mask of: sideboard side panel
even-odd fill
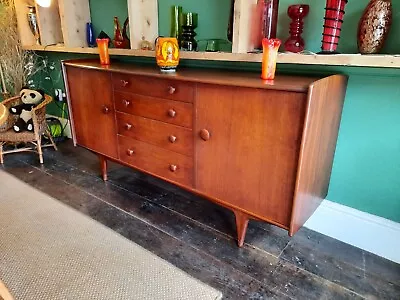
[[[294,202],[289,233],[291,236],[299,230],[320,204],[327,194],[340,123],[347,83],[347,76],[335,75],[317,81],[310,86],[307,103],[307,110],[298,167],[295,192],[294,197]]]

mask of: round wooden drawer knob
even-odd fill
[[[110,109],[106,106],[105,105],[102,107],[102,111],[104,114],[108,114],[110,111]]]
[[[204,129],[203,128],[200,132],[200,134],[199,134],[201,138],[205,141],[208,141],[210,138],[210,134],[208,130]]]
[[[124,99],[123,102],[123,104],[126,106],[124,107],[128,107],[130,105],[130,101]]]
[[[169,138],[169,140],[171,143],[175,143],[177,139],[177,137],[173,135],[170,135]]]
[[[170,171],[172,172],[176,172],[178,167],[176,166],[178,165],[174,165],[172,163],[169,167]]]
[[[125,80],[121,80],[121,84],[124,88],[125,87],[129,84],[129,82]]]
[[[172,118],[174,118],[176,115],[176,111],[173,109],[169,109],[168,111],[168,115]]]
[[[176,90],[177,89],[171,86],[169,86],[168,89],[168,93],[172,95],[173,94],[175,93]]]
[[[131,124],[127,123],[125,125],[125,129],[128,130],[130,130],[133,126]]]
[[[130,156],[132,156],[134,153],[134,151],[130,149],[127,150],[127,155]]]

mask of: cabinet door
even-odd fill
[[[298,158],[307,95],[299,93],[243,88],[222,87],[207,85],[199,85],[197,94],[196,107],[196,172],[196,188],[203,193],[246,211],[265,220],[288,227],[290,221]]]
[[[110,73],[101,71],[80,69],[81,68],[67,67],[66,69],[69,94],[70,108],[72,113],[71,117],[76,143],[91,150],[113,158],[117,158],[117,137],[114,108]]]

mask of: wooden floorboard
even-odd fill
[[[121,166],[111,164],[108,183],[104,183],[99,176],[97,157],[85,149],[73,147],[70,141],[59,145],[60,151],[45,149],[45,164],[40,167],[37,157],[31,153],[6,155],[4,169],[23,181],[82,212],[170,262],[195,277],[223,292],[226,299],[400,299],[400,266],[369,253],[307,229],[303,228],[292,238],[288,237],[286,231],[265,223],[255,222],[250,223],[245,246],[241,249],[236,247],[234,218],[231,212],[227,210],[160,180]]]

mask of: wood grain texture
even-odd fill
[[[168,179],[174,182],[178,182],[188,187],[193,187],[193,159],[184,155],[160,148],[131,138],[118,135],[120,160],[130,165]]]
[[[165,149],[193,157],[193,133],[191,129],[169,124],[154,120],[117,112],[117,117],[118,133],[121,135],[127,136]]]
[[[34,45],[36,44],[36,40],[30,29],[27,16],[28,12],[29,12],[28,5],[34,5],[34,2],[31,0],[14,0],[14,4],[17,20],[18,31],[22,46],[29,46]]]
[[[193,103],[194,93],[194,84],[168,80],[168,76],[164,79],[156,79],[152,77],[136,76],[121,74],[113,74],[112,78],[114,90],[125,92],[130,92],[142,95],[150,96],[173,100]]]
[[[61,26],[63,37],[65,47],[87,47],[86,28],[86,23],[91,21],[90,13],[89,0],[76,0],[72,1],[68,0],[58,0],[60,16],[61,20]]]
[[[294,200],[294,205],[291,218],[290,231],[290,235],[293,235],[307,220],[327,195],[336,144],[347,83],[347,77],[339,75],[335,75],[320,80],[311,85],[307,101],[307,109],[299,159]]]
[[[144,40],[154,44],[157,37],[159,36],[158,31],[158,0],[128,0],[128,10],[130,25],[130,33],[131,49],[140,49],[140,43]]]
[[[114,107],[112,97],[112,90],[110,74],[94,70],[90,71],[77,68],[66,67],[66,71],[69,90],[69,98],[74,124],[72,129],[77,143],[78,144],[96,152],[110,157],[117,158],[117,133],[115,119]]]
[[[196,106],[196,133],[200,134],[203,129],[208,130],[210,137],[206,141],[199,135],[196,139],[196,155],[197,167],[195,188],[211,197],[227,201],[236,207],[261,219],[271,221],[285,227],[289,226],[300,141],[306,101],[305,94],[259,90],[255,89],[222,87],[217,87],[209,85],[202,85],[198,87]]]
[[[170,82],[179,82],[208,83],[217,85],[232,86],[238,86],[262,89],[288,91],[305,93],[308,92],[309,85],[321,77],[288,76],[284,75],[279,75],[275,77],[274,81],[267,81],[260,79],[260,72],[248,72],[219,70],[189,69],[181,68],[175,73],[168,74],[162,73],[156,68],[151,66],[145,66],[115,62],[106,67],[100,65],[98,59],[94,60],[74,60],[64,61],[64,65],[78,67],[88,69],[94,69],[108,72],[124,74],[140,76],[148,76],[154,78],[151,80],[160,79],[164,79]],[[148,87],[145,91],[149,91]]]
[[[58,4],[58,0],[52,0],[50,7],[42,7],[37,4],[36,5],[37,18],[39,27],[41,45],[45,46],[50,45],[58,44],[59,43],[63,43],[63,37],[61,29],[61,22]]]
[[[164,122],[190,128],[193,126],[193,106],[192,104],[151,97],[128,93],[114,92],[115,107],[117,111],[123,112]]]

